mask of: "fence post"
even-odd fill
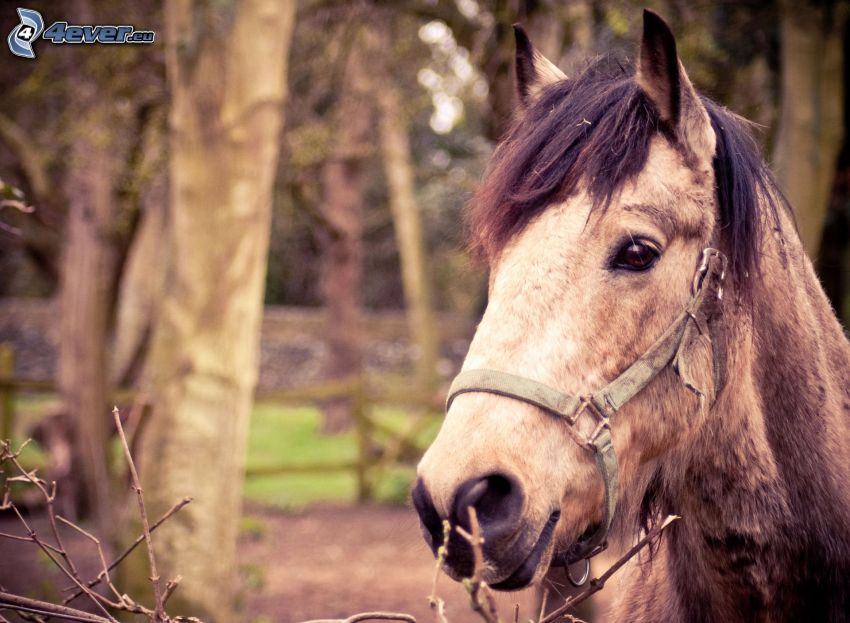
[[[14,351],[12,345],[7,343],[0,343],[0,377],[4,382],[0,387],[0,439],[6,440],[11,439],[14,427],[15,413],[15,393],[13,381],[14,371]]]
[[[357,484],[357,498],[359,502],[371,501],[374,493],[370,476],[372,460],[371,433],[370,421],[367,413],[368,407],[367,403],[365,378],[361,377],[356,384],[352,397],[353,408],[352,415],[355,424],[358,449],[358,456],[356,472]]]

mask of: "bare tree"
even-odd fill
[[[406,117],[398,87],[385,60],[381,69],[377,74],[380,82],[374,86],[379,121],[378,126],[382,160],[389,193],[389,203],[392,214],[401,266],[401,274],[412,340],[416,348],[416,378],[421,390],[427,392],[436,388],[436,369],[440,344],[433,309],[421,213],[415,194],[415,176]],[[377,31],[373,40],[374,57],[380,57],[380,48],[387,50],[391,40],[387,32],[387,23],[382,29]]]
[[[212,621],[231,621],[232,582],[250,408],[258,374],[258,350],[274,176],[278,157],[286,88],[287,58],[295,11],[295,0],[248,0],[228,4],[173,0],[166,4],[166,63],[171,94],[170,129],[170,208],[167,240],[169,267],[147,366],[154,404],[141,446],[141,474],[152,512],[161,513],[172,500],[190,494],[197,500],[192,509],[161,529],[160,568],[168,577],[179,573],[186,578],[175,609],[191,610]]]

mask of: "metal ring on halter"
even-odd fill
[[[568,565],[565,566],[566,574],[568,579],[573,586],[578,588],[584,585],[588,581],[590,573],[590,561],[589,557],[584,559],[585,568],[582,576],[579,580],[575,580],[572,576],[570,566]]]

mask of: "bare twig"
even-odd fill
[[[152,533],[173,515],[193,500],[189,497],[185,497],[170,509],[155,523],[151,526],[150,531]],[[146,539],[143,533],[121,554],[110,563],[107,570],[111,571],[116,567],[140,545]],[[94,587],[104,579],[104,575],[102,571],[96,578],[86,583],[89,588]],[[63,605],[69,603],[84,593],[81,591],[77,591],[63,601]]]
[[[5,208],[11,208],[27,214],[34,212],[34,207],[28,205],[23,201],[15,199],[0,199],[0,212]],[[21,229],[0,221],[0,231],[4,231],[14,236],[22,236],[22,231]]]
[[[24,536],[16,535],[0,532],[0,538],[4,538],[12,540],[27,542],[32,542],[31,538]]]
[[[8,461],[18,473],[14,476],[4,478],[0,510],[11,509],[25,530],[27,535],[0,533],[0,538],[33,543],[40,548],[49,559],[73,583],[66,591],[77,590],[60,605],[9,594],[0,586],[0,610],[10,610],[19,614],[23,620],[43,623],[49,618],[58,618],[86,623],[118,623],[107,608],[143,615],[154,623],[200,623],[198,618],[181,616],[171,618],[165,613],[164,604],[173,593],[182,579],[178,576],[166,584],[165,591],[161,591],[152,545],[151,533],[192,500],[188,497],[181,500],[165,513],[153,526],[149,524],[138,476],[116,408],[113,413],[129,469],[132,487],[136,493],[143,526],[143,534],[111,563],[107,564],[99,539],[75,523],[56,514],[53,505],[56,495],[56,482],[49,484],[38,476],[35,470],[26,471],[17,459],[26,443],[15,451],[9,441],[0,440],[0,466]],[[151,610],[139,604],[126,594],[120,594],[112,583],[109,573],[118,565],[142,542],[146,543],[155,598],[155,609]],[[24,482],[37,488],[46,503],[46,512],[56,544],[47,542],[32,528],[10,498],[9,482]],[[58,526],[59,522],[71,528],[95,544],[101,564],[101,570],[96,578],[84,584],[64,544]],[[87,596],[104,614],[91,614],[66,605],[82,595]],[[105,582],[116,599],[112,600],[91,590],[100,582]]]
[[[445,602],[437,595],[437,586],[439,577],[448,552],[448,545],[451,529],[450,524],[448,520],[443,520],[443,541],[437,552],[437,556],[431,594],[428,599],[430,608],[434,611],[436,623],[448,623],[445,612]]]
[[[54,507],[54,503],[56,492],[56,482],[51,483],[51,490],[47,491],[46,482],[36,476],[36,470],[27,471],[19,462],[18,457],[26,443],[21,446],[17,452],[12,452],[8,441],[1,442],[6,448],[7,458],[19,472],[19,476],[7,479],[11,482],[18,480],[27,481],[34,485],[40,492],[45,501],[47,509],[47,514],[56,546],[54,550],[61,555],[69,570],[75,578],[79,579],[77,570],[72,560],[68,555],[58,528]]]
[[[462,581],[470,596],[472,609],[487,623],[500,623],[497,609],[491,588],[483,581],[484,562],[483,549],[484,539],[481,533],[480,525],[474,507],[470,506],[468,510],[471,532],[467,532],[460,526],[456,526],[456,530],[470,545],[473,551],[474,561],[473,576]]]
[[[5,208],[9,208],[14,209],[20,212],[29,214],[34,212],[35,208],[25,203],[24,201],[12,199],[2,199],[0,202],[0,210]]]
[[[591,579],[587,588],[580,593],[566,600],[564,604],[541,620],[540,623],[551,623],[561,620],[576,620],[566,612],[573,608],[603,588],[607,580],[612,576],[640,551],[655,539],[672,523],[681,517],[674,515],[669,515],[660,523],[654,527],[598,578]]]
[[[172,579],[168,581],[166,585],[163,597],[163,604],[165,604],[176,589],[182,580],[182,576],[179,575]]]
[[[547,600],[548,598],[549,592],[548,588],[543,588],[539,613],[537,620],[539,621],[542,620],[545,615],[546,611]]]
[[[382,620],[403,621],[409,623],[416,623],[416,619],[412,616],[404,613],[382,612],[366,612],[353,615],[345,619],[345,623],[355,623],[372,620]]]
[[[75,584],[86,593],[90,599],[103,613],[108,621],[113,623],[117,623],[116,619],[110,615],[105,606],[116,607],[119,606],[106,598],[92,591],[83,585],[77,575],[76,571],[65,567],[62,563],[56,556],[61,554],[67,561],[69,558],[63,547],[59,548],[59,554],[53,554],[58,549],[54,547],[48,547],[31,527],[20,512],[16,505],[12,504],[11,507],[26,530],[31,541],[37,545],[47,556],[55,566]]]
[[[58,528],[54,504],[56,493],[56,482],[52,483],[49,492],[45,481],[37,477],[36,470],[27,471],[17,459],[27,443],[22,444],[17,451],[13,451],[10,442],[6,440],[0,440],[0,456],[5,461],[10,461],[20,475],[10,478],[6,478],[7,482],[27,482],[35,486],[41,494],[45,501],[47,509],[47,514],[55,543],[51,544],[45,541],[33,530],[15,505],[4,494],[4,507],[12,509],[27,532],[28,540],[36,544],[58,568],[65,575],[85,593],[96,607],[101,610],[108,621],[116,621],[109,613],[105,606],[113,607],[117,605],[106,598],[93,592],[83,585],[72,559],[68,554]]]
[[[109,623],[115,620],[68,607],[28,598],[0,591],[0,608],[32,613],[72,621],[87,623]]]
[[[403,613],[387,612],[366,612],[353,615],[345,619],[320,619],[302,622],[305,623],[356,623],[375,620],[400,621],[407,623],[416,623],[416,619],[411,615]]]
[[[139,477],[121,424],[119,411],[116,405],[113,409],[113,416],[131,476],[132,486],[136,493],[143,530],[144,538],[147,550],[151,575],[150,579],[152,584],[154,596],[154,622],[159,623],[167,620],[164,610],[163,593],[159,574],[157,569],[153,545],[151,537],[151,532]]]
[[[61,516],[57,515],[57,520],[78,532],[87,538],[95,544],[102,567],[102,571],[107,587],[111,590],[113,594],[120,602],[122,597],[118,590],[113,585],[109,576],[109,569],[101,545],[100,540],[86,530]]]
[[[107,607],[116,608],[118,604],[94,592],[84,585],[77,569],[65,546],[59,530],[54,505],[56,494],[56,482],[52,482],[48,492],[47,483],[36,475],[36,470],[27,471],[18,460],[19,456],[30,440],[23,443],[17,450],[13,452],[10,441],[0,439],[1,459],[10,461],[20,475],[11,478],[7,478],[7,482],[28,482],[36,487],[45,501],[48,518],[55,544],[51,544],[43,540],[28,524],[15,505],[9,501],[8,495],[4,495],[4,506],[12,509],[28,533],[28,540],[36,544],[61,571],[101,610],[108,620],[117,621],[109,613]],[[55,556],[60,556],[64,564]]]

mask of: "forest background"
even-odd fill
[[[114,547],[132,530],[110,412],[113,401],[142,415],[129,423],[151,509],[160,513],[185,494],[196,498],[161,534],[163,567],[186,577],[175,600],[214,621],[237,608],[247,617],[301,613],[292,604],[240,607],[245,584],[235,581],[243,507],[305,512],[316,502],[405,501],[415,459],[439,426],[439,404],[486,303],[486,272],[466,252],[462,211],[515,107],[513,22],[522,22],[537,47],[570,76],[601,54],[616,62],[633,59],[644,5],[661,13],[676,33],[680,56],[698,90],[754,122],[754,133],[795,211],[800,234],[839,317],[850,320],[850,148],[847,99],[850,3],[828,2],[557,0],[276,0],[129,2],[32,0],[27,7],[72,24],[128,24],[157,33],[152,45],[37,45],[34,61],[0,53],[0,386],[3,408],[1,437],[37,439],[27,460],[60,483],[66,508]],[[0,33],[18,25],[17,3],[0,4]],[[0,540],[0,554],[14,546]]]

